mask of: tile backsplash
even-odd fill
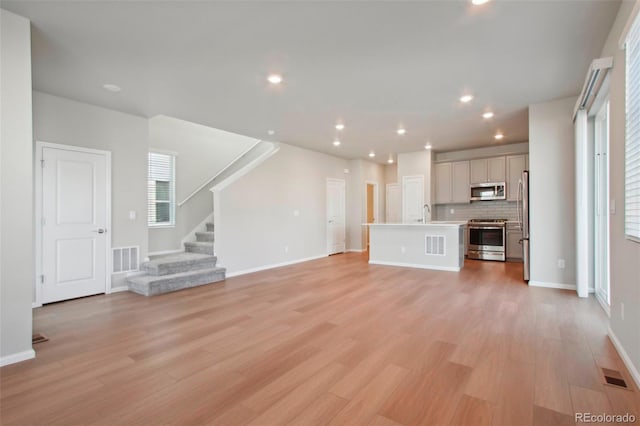
[[[479,202],[472,202],[468,204],[447,204],[435,206],[435,220],[460,220],[460,221],[479,218],[484,219],[506,219],[512,221],[517,221],[516,202],[500,201],[481,201]],[[455,213],[450,213],[452,208]]]

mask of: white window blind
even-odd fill
[[[632,24],[626,40],[626,130],[625,153],[625,232],[628,237],[640,243],[640,19],[637,15]]]
[[[149,226],[171,226],[175,225],[175,175],[174,171],[175,158],[173,155],[151,152],[150,151],[148,165],[148,222]]]

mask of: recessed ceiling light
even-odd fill
[[[281,75],[277,74],[272,74],[268,76],[267,79],[271,84],[279,84],[281,83],[283,79]]]
[[[275,131],[273,130],[269,130],[267,131],[268,135],[274,135],[275,133]]]
[[[461,102],[466,103],[470,102],[473,98],[473,96],[468,94],[461,97],[460,100]]]
[[[343,130],[345,126],[343,125],[345,124],[339,123],[337,124],[336,124],[335,128],[340,131],[341,130]]]
[[[333,145],[337,147],[338,146],[340,146],[341,142],[338,140],[334,140]]]
[[[491,0],[473,0],[470,2],[474,5],[481,5],[489,2]]]
[[[486,112],[482,114],[482,117],[486,119],[489,119],[493,117],[494,115],[494,113],[492,112]]]
[[[372,158],[375,157],[375,153],[372,151],[367,155]]]
[[[395,161],[391,158],[389,158],[388,161],[389,164],[393,164],[394,162]]]
[[[102,86],[105,90],[116,93],[121,91],[122,90],[121,87],[118,86],[114,84],[112,84],[106,83],[108,84],[103,84],[103,86]]]
[[[397,131],[397,134],[400,135],[404,135],[406,132],[407,131],[403,128],[399,128]]]
[[[424,147],[427,151],[428,150],[432,148],[431,144],[427,143]]]
[[[504,138],[504,135],[500,132],[498,132],[494,137],[496,138],[494,139],[500,140]]]

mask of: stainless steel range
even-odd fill
[[[473,259],[504,261],[506,260],[506,253],[505,249],[506,243],[506,219],[471,219],[468,223],[468,258]]]

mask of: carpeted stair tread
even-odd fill
[[[151,275],[165,275],[183,272],[193,271],[195,269],[204,269],[216,267],[217,257],[206,254],[185,252],[175,254],[167,255],[155,258],[142,264],[142,269]]]
[[[128,286],[130,291],[147,296],[165,293],[212,283],[224,280],[226,269],[221,267],[213,267],[215,268],[200,269],[193,271],[183,272],[165,275],[145,275],[130,277],[128,279]]]
[[[186,252],[214,255],[214,246],[212,242],[199,242],[185,242],[184,244]]]
[[[215,234],[214,232],[207,231],[205,232],[196,232],[196,240],[199,242],[214,242],[214,238]]]

